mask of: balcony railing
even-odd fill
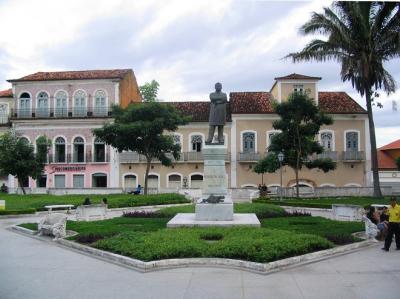
[[[11,119],[19,119],[52,118],[83,118],[106,117],[111,117],[111,107],[82,107],[60,108],[43,108],[21,109],[11,109]]]
[[[202,152],[184,152],[180,154],[180,156],[179,160],[175,161],[172,155],[173,154],[168,153],[167,156],[173,160],[173,162],[186,162],[190,163],[191,162],[195,163],[198,162],[202,162],[204,161],[204,157]],[[147,162],[146,157],[135,152],[123,152],[119,154],[119,159],[120,163],[143,163]],[[230,162],[230,153],[227,153],[225,160],[226,162]],[[160,161],[156,159],[153,159],[152,163],[160,163]]]
[[[343,162],[360,162],[364,160],[365,160],[365,155],[364,151],[344,151],[343,154]]]
[[[238,156],[238,161],[241,162],[254,162],[258,161],[262,158],[260,153],[258,152],[240,152]]]
[[[110,162],[109,155],[107,152],[105,155],[100,154],[98,155],[94,155],[90,153],[85,153],[87,154],[83,156],[74,155],[70,154],[64,155],[58,155],[48,154],[48,164],[60,163],[61,164],[88,163],[105,163]]]
[[[334,161],[338,161],[338,152],[336,151],[325,151],[320,154],[311,155],[310,160],[321,159],[325,159],[329,158],[333,160]]]

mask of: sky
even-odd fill
[[[351,84],[340,80],[340,66],[334,62],[318,63],[314,62],[293,64],[290,60],[282,58],[289,53],[300,50],[312,38],[300,35],[298,29],[310,16],[313,11],[320,12],[322,8],[330,5],[331,1],[283,1],[207,0],[65,0],[0,0],[0,89],[10,88],[7,79],[17,78],[39,71],[132,68],[140,85],[153,79],[160,83],[159,98],[164,101],[208,100],[208,94],[212,91],[215,82],[222,82],[224,92],[241,91],[269,91],[276,77],[294,73],[323,77],[318,86],[320,91],[345,91],[365,108],[365,101],[352,89]],[[381,146],[400,138],[400,90],[388,96],[381,91],[379,99],[384,108],[374,108],[377,142]],[[400,59],[389,61],[385,66],[400,86]],[[392,101],[398,102],[398,112],[392,110]]]

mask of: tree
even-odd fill
[[[400,171],[400,156],[396,158],[396,162],[397,170]]]
[[[110,123],[106,124],[101,128],[93,130],[94,134],[106,143],[117,149],[119,152],[126,151],[134,151],[145,156],[147,164],[146,168],[144,194],[147,194],[148,180],[148,176],[152,160],[157,159],[165,166],[170,166],[172,163],[172,156],[176,161],[180,156],[180,145],[174,143],[172,136],[164,133],[176,131],[178,126],[188,124],[189,118],[181,115],[174,106],[165,103],[153,102],[146,102],[148,103],[132,104],[126,108],[122,108],[118,106],[113,106],[114,123]]]
[[[263,178],[263,174],[266,173],[272,173],[279,169],[279,161],[276,154],[272,152],[265,157],[257,162],[253,169],[254,172],[262,175],[262,180],[261,184],[263,184],[264,183]]]
[[[139,87],[140,91],[141,94],[144,100],[144,102],[153,102],[157,101],[157,97],[159,88],[159,84],[157,81],[153,80],[150,82],[148,82],[143,85]]]
[[[322,169],[325,172],[335,169],[336,165],[330,158],[309,160],[313,154],[319,154],[323,152],[323,148],[315,139],[322,125],[329,125],[333,123],[332,118],[322,113],[312,99],[310,99],[306,93],[293,92],[289,97],[287,101],[279,104],[275,104],[274,110],[281,118],[273,123],[274,129],[282,131],[272,138],[271,143],[268,149],[276,153],[283,152],[284,158],[282,165],[287,165],[295,171],[296,183],[296,192],[298,198],[299,196],[299,183],[298,172],[305,166],[311,169],[316,168]]]
[[[368,115],[371,146],[371,159],[373,175],[374,197],[382,197],[379,180],[375,131],[372,107],[376,90],[382,89],[389,94],[396,90],[394,79],[384,67],[385,62],[400,56],[400,22],[399,3],[393,2],[340,2],[333,2],[332,8],[324,8],[324,13],[313,13],[310,20],[301,27],[300,32],[305,35],[320,34],[327,36],[327,40],[314,39],[299,52],[292,53],[287,56],[292,58],[293,62],[306,61],[318,61],[335,60],[341,64],[341,81],[350,81],[359,94],[365,97]]]
[[[0,137],[0,166],[1,172],[13,175],[13,176],[17,177],[18,182],[24,194],[26,194],[23,184],[23,179],[29,177],[36,179],[42,175],[47,158],[47,154],[51,144],[50,140],[45,136],[40,136],[37,140],[37,151],[35,154],[33,145],[27,142],[25,138],[18,137],[15,133],[8,132],[1,136]]]

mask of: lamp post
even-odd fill
[[[284,157],[284,155],[281,151],[278,155],[278,159],[280,164],[280,201],[282,201],[282,164]]]

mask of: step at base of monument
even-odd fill
[[[233,220],[229,221],[214,221],[200,220],[196,220],[196,213],[179,213],[167,223],[167,228],[188,227],[208,227],[215,226],[224,227],[239,226],[243,226],[260,227],[261,225],[259,220],[255,214],[251,213],[233,214]]]

